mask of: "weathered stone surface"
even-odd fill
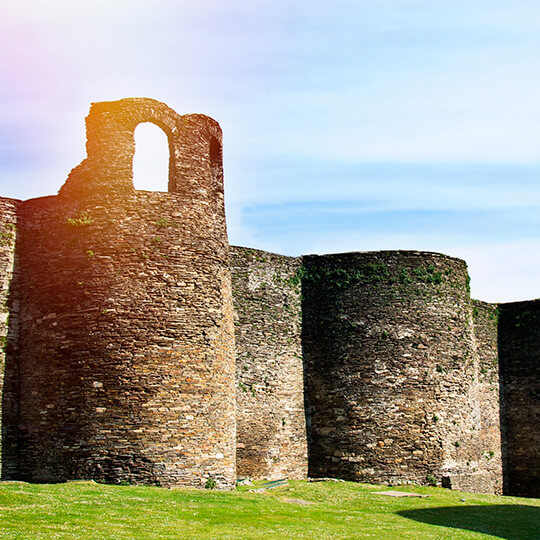
[[[17,427],[17,449],[9,465],[20,479],[38,481],[90,478],[106,481],[201,486],[211,477],[221,489],[235,485],[235,384],[234,331],[227,242],[221,181],[221,138],[219,126],[211,119],[198,115],[180,118],[167,109],[174,171],[187,167],[188,176],[173,174],[169,193],[136,192],[130,187],[133,131],[139,121],[154,120],[153,113],[160,110],[156,101],[124,100],[120,102],[94,105],[88,119],[88,157],[77,173],[71,175],[59,196],[28,200],[21,205],[18,246],[21,281],[21,305],[18,368],[19,409]],[[156,124],[164,123],[156,112]]]
[[[480,417],[480,432],[478,440],[477,456],[479,456],[474,466],[482,477],[477,479],[476,484],[480,487],[479,491],[492,493],[503,494],[503,476],[500,401],[501,388],[499,378],[498,339],[498,315],[499,311],[496,305],[473,300],[473,313],[475,346],[478,359],[477,386],[477,394]],[[462,479],[459,489],[465,489]]]
[[[133,193],[133,156],[135,151],[134,130],[141,122],[151,122],[162,128],[168,137],[170,154],[168,191],[181,194],[186,199],[197,199],[213,204],[219,204],[223,191],[222,148],[222,133],[218,123],[206,116],[199,114],[179,115],[163,103],[148,98],[128,98],[117,101],[93,103],[86,119],[87,143],[87,158],[72,171],[60,191],[61,196],[103,192],[107,195]]]
[[[273,479],[284,478],[307,478],[307,447],[304,406],[304,390],[301,333],[301,296],[299,270],[302,261],[298,258],[286,257],[247,248],[231,247],[231,268],[235,314],[237,365],[237,476]]]
[[[377,252],[305,257],[304,298],[304,339],[310,442],[310,476],[332,476],[368,482],[397,484],[407,482],[441,481],[443,476],[471,477],[470,486],[474,489],[473,475],[486,461],[479,447],[481,420],[476,386],[478,361],[473,343],[473,331],[466,265],[463,261],[432,253],[406,252]]]
[[[533,497],[540,497],[540,311],[540,299],[526,302],[518,302],[499,305],[499,332],[498,337],[500,372],[502,388],[502,413],[505,448],[504,490],[506,494]]]
[[[10,433],[6,428],[8,418],[15,422],[17,411],[14,396],[17,372],[16,365],[11,360],[17,353],[18,342],[19,300],[17,292],[18,260],[16,250],[17,228],[20,201],[6,198],[0,198],[0,303],[2,307],[0,311],[0,428],[0,464],[4,463],[3,454],[13,452],[14,438],[15,433]]]
[[[93,104],[87,119],[87,158],[73,170],[57,196],[21,201],[0,198],[0,340],[0,390],[2,394],[2,478],[38,481],[93,478],[99,481],[202,486],[211,478],[222,489],[233,487],[237,475],[267,478],[306,478],[308,446],[310,475],[383,483],[431,482],[466,490],[539,497],[540,300],[497,305],[470,300],[465,262],[432,252],[377,252],[291,258],[235,246],[229,255],[224,212],[221,131],[217,123],[204,115],[180,115],[156,100],[135,98]],[[167,133],[170,148],[169,193],[134,191],[132,183],[133,131],[140,122],[154,122]]]

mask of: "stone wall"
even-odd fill
[[[504,474],[505,494],[532,497],[540,497],[540,299],[534,301],[499,304],[499,358],[503,400],[502,407],[503,428],[505,432],[506,444],[506,458]]]
[[[174,173],[170,193],[133,191],[127,169],[133,154],[131,140],[138,121],[152,121],[156,101],[124,100],[120,102],[94,105],[88,119],[88,159],[70,177],[58,196],[29,200],[22,204],[18,242],[21,300],[19,367],[18,447],[10,465],[13,477],[33,481],[56,481],[73,478],[92,478],[100,481],[202,486],[211,478],[223,489],[235,484],[235,386],[234,331],[228,253],[221,180],[221,135],[217,123],[203,116],[177,117],[169,111],[170,139],[191,130],[170,152],[177,172],[185,159],[190,174],[185,178]],[[121,135],[110,149],[108,131]],[[101,134],[97,113],[107,128]]]
[[[16,418],[16,409],[13,397],[16,386],[16,370],[11,359],[16,355],[18,343],[18,327],[19,301],[17,293],[17,284],[18,262],[16,254],[16,247],[18,212],[21,201],[5,198],[0,198],[0,337],[0,428],[0,467],[4,462],[3,455],[5,451],[9,454],[14,442],[13,435],[5,427],[7,418]]]
[[[186,199],[196,198],[218,204],[223,195],[222,133],[218,123],[205,115],[193,114],[180,116],[165,104],[152,99],[142,98],[127,98],[118,101],[93,103],[86,119],[87,148],[87,158],[72,170],[67,180],[60,190],[61,195],[70,194],[74,196],[90,193],[102,192],[108,195],[133,192],[133,158],[135,150],[134,131],[138,124],[145,122],[155,123],[167,134],[170,154],[168,191],[181,194]]]
[[[91,478],[101,481],[172,485],[232,487],[237,474],[261,478],[302,478],[309,474],[378,483],[436,483],[463,490],[501,493],[503,474],[505,494],[538,497],[539,432],[538,428],[540,300],[496,306],[470,300],[465,262],[435,253],[393,251],[291,258],[246,248],[228,247],[224,212],[221,131],[217,123],[204,115],[180,115],[156,100],[135,98],[93,104],[87,119],[87,158],[71,172],[58,195],[23,202],[0,198],[0,362],[2,478],[37,481]],[[169,140],[169,193],[134,191],[132,183],[134,129],[143,121],[161,126]]]
[[[231,247],[231,268],[236,327],[237,375],[237,476],[273,479],[284,478],[305,478],[307,474],[307,448],[304,405],[301,329],[301,296],[299,271],[301,260],[246,248]]]
[[[480,445],[478,457],[474,466],[483,474],[485,483],[484,492],[502,494],[503,486],[501,425],[500,406],[500,396],[498,346],[498,310],[497,305],[485,303],[477,300],[473,300],[473,313],[475,344],[478,357],[477,389],[480,417],[480,430],[479,437]]]
[[[473,327],[466,266],[463,261],[432,253],[404,252],[379,252],[304,257],[304,348],[308,403],[310,452],[309,471],[312,476],[331,476],[374,483],[433,482],[464,486],[473,490],[485,490],[482,450],[479,440],[481,422],[476,384],[478,361],[473,342]]]

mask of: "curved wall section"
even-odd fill
[[[19,269],[16,242],[17,238],[18,218],[21,201],[7,198],[0,198],[0,306],[0,340],[1,344],[0,357],[0,462],[3,477],[14,472],[13,463],[16,455],[18,395],[18,373],[17,360],[19,313],[18,281]]]
[[[481,452],[478,446],[480,419],[475,383],[478,365],[473,344],[473,330],[466,264],[460,260],[433,253],[407,252],[379,252],[304,257],[304,298],[303,329],[310,450],[309,471],[311,476],[330,476],[375,483],[429,482],[467,484],[468,489],[481,490],[482,479],[477,463],[481,463]]]
[[[221,190],[210,193],[209,188],[219,178],[220,160],[214,157],[211,165],[209,142],[202,143],[198,129],[180,142],[187,148],[192,143],[186,167],[190,169],[190,177],[175,177],[176,187],[171,193],[117,190],[127,178],[112,166],[109,178],[102,175],[106,167],[89,157],[87,174],[78,185],[72,175],[58,196],[23,202],[19,240],[21,279],[20,396],[17,477],[33,481],[56,481],[73,478],[92,478],[100,481],[203,486],[211,477],[221,489],[234,486],[235,478],[234,330],[227,239]],[[179,182],[185,180],[191,196],[185,196]],[[216,122],[200,119],[203,132],[207,123],[212,129]],[[191,170],[190,161],[198,161],[199,169]],[[89,156],[96,152],[90,139]],[[130,130],[141,117],[134,115]],[[91,190],[94,178],[99,189]]]
[[[502,405],[503,427],[506,434],[506,458],[504,476],[505,494],[529,497],[540,497],[540,333],[540,299],[499,305],[499,357],[502,392]]]
[[[236,369],[237,375],[237,474],[241,477],[276,479],[286,477],[300,479],[307,477],[307,448],[304,403],[304,390],[301,337],[301,296],[299,271],[302,259],[283,256],[247,248],[231,247],[231,268],[235,314],[235,329],[237,361]]]

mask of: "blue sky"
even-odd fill
[[[387,249],[433,250],[464,258],[469,262],[474,297],[490,301],[508,301],[540,297],[540,5],[539,1],[422,1],[402,0],[311,2],[280,1],[96,1],[85,3],[52,0],[45,2],[21,0],[3,8],[0,20],[0,186],[2,195],[25,199],[55,193],[71,169],[84,158],[84,121],[90,102],[133,96],[151,97],[164,101],[180,113],[201,112],[218,119],[224,131],[224,159],[230,242],[290,254]],[[153,125],[137,127],[136,187],[166,189],[166,137]]]

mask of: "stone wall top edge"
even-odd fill
[[[471,302],[478,307],[485,308],[497,308],[500,304],[498,303],[488,302],[481,300],[473,298],[471,298]]]
[[[510,309],[514,308],[525,307],[528,305],[532,305],[536,308],[540,308],[540,298],[531,299],[508,302],[487,302],[479,299],[471,298],[471,301],[473,305],[479,308],[492,309],[500,308],[502,309],[506,308]]]
[[[58,197],[55,193],[50,195],[42,196],[23,200],[19,202],[26,203],[37,202],[49,200],[52,200]]]
[[[446,260],[454,261],[460,264],[467,266],[466,260],[436,252],[409,250],[391,250],[369,251],[356,251],[320,254],[305,254],[297,256],[289,256],[254,248],[243,246],[237,246],[231,245],[231,249],[246,250],[293,259],[308,258],[326,258],[351,257],[358,256],[363,257],[368,256],[414,256],[423,257],[427,256],[432,257],[437,257]]]
[[[126,201],[135,197],[144,196],[152,198],[165,199],[173,199],[182,200],[183,196],[181,193],[155,190],[133,190],[133,192],[123,193],[120,194],[120,198]],[[22,200],[5,198],[0,197],[0,201],[11,201],[17,203],[36,203],[55,200],[59,195],[53,194],[50,195]],[[115,203],[117,201],[117,197],[115,197],[114,194],[109,194],[109,197],[103,197],[98,194],[94,202],[98,203],[114,199]],[[84,199],[85,203],[88,199]]]
[[[182,194],[177,193],[173,192],[156,190],[134,190],[132,195],[151,195],[161,196],[165,198],[182,198]],[[17,199],[6,197],[0,197],[0,201],[6,201],[16,203],[25,203],[36,202],[36,203],[41,201],[52,200],[58,197],[57,193],[49,195],[37,197],[26,199]],[[130,197],[130,193],[126,194],[122,194],[122,198],[126,199]]]
[[[193,113],[179,114],[167,104],[156,99],[143,97],[131,97],[115,100],[110,100],[94,102],[90,102],[90,109],[89,116],[93,116],[94,114],[98,114],[102,111],[109,111],[121,106],[132,107],[151,106],[166,112],[178,120],[191,120],[198,123],[210,124],[215,132],[213,133],[221,142],[222,136],[222,130],[217,120],[207,115],[200,113]]]
[[[246,247],[244,246],[230,245],[231,254],[236,251],[237,252],[253,253],[262,254],[282,259],[297,260],[301,259],[301,256],[290,256],[268,251],[255,248]]]
[[[528,305],[537,309],[540,309],[540,298],[534,298],[536,299],[525,300],[510,302],[504,302],[493,304],[501,308],[518,308],[518,307],[522,308]]]
[[[0,197],[0,201],[4,202],[19,203],[23,202],[23,200],[9,197]]]
[[[306,258],[316,258],[351,257],[358,256],[362,257],[369,256],[416,256],[420,258],[423,257],[435,257],[456,262],[462,264],[467,265],[465,260],[438,252],[410,250],[380,250],[378,251],[356,251],[322,254],[306,254],[302,256]]]

